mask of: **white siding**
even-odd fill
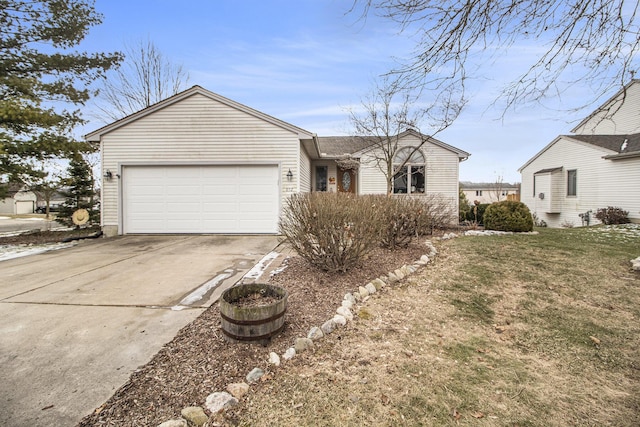
[[[591,210],[594,214],[598,208],[613,206],[629,211],[629,218],[640,222],[640,188],[637,184],[640,180],[640,158],[613,161],[602,159],[603,156],[612,152],[594,146],[563,138],[559,139],[522,170],[522,201],[528,205],[531,211],[535,213],[551,227],[560,227],[566,223],[578,226],[582,223],[579,214]],[[533,176],[536,171],[563,166],[560,178],[556,181],[559,185],[551,187],[552,199],[558,198],[560,205],[559,214],[549,214],[544,211],[546,207],[543,201],[533,195]],[[567,170],[577,170],[577,196],[567,196]],[[536,186],[536,193],[542,192]],[[538,180],[535,185],[540,185]]]
[[[426,160],[426,194],[440,194],[455,201],[457,210],[459,175],[459,158],[456,153],[427,141],[420,149]],[[373,154],[365,152],[361,157],[361,165],[359,173],[360,181],[360,194],[375,194],[386,193],[387,189],[385,174],[378,165]],[[407,135],[399,141],[399,148],[420,145],[420,139],[413,135]],[[383,162],[380,166],[385,167]]]
[[[611,103],[604,105],[600,111],[581,124],[572,131],[576,134],[588,135],[597,134],[603,135],[610,134],[631,134],[640,132],[640,123],[638,120],[638,112],[640,109],[640,83],[636,82],[628,86],[626,94],[622,92],[615,96]]]
[[[300,151],[300,175],[299,173],[300,181],[300,185],[299,192],[311,192],[311,161],[309,156],[300,143],[299,149]]]
[[[102,135],[102,149],[103,169],[119,174],[123,165],[182,164],[196,165],[217,164],[239,165],[244,164],[280,164],[280,183],[287,183],[286,175],[290,168],[295,175],[298,171],[300,144],[297,134],[223,103],[197,93]],[[121,226],[121,212],[118,206],[120,186],[119,180],[115,178],[110,181],[104,181],[102,190],[103,226],[114,227]],[[298,189],[294,181],[292,185],[283,185],[281,195],[283,200]]]
[[[380,169],[385,167],[384,163],[379,164],[371,153],[364,153],[361,158],[361,164],[358,175],[360,183],[359,186],[359,194],[387,194],[386,174]]]

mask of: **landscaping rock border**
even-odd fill
[[[313,326],[305,337],[296,338],[293,346],[289,348],[280,356],[273,352],[268,353],[267,363],[274,366],[279,366],[295,357],[299,354],[314,349],[322,340],[325,336],[330,334],[354,320],[353,310],[356,304],[364,304],[374,294],[393,284],[405,279],[427,265],[437,254],[437,250],[431,241],[427,240],[425,244],[428,251],[412,264],[403,266],[388,274],[374,279],[364,285],[360,286],[352,292],[345,294],[340,306],[336,310],[334,316],[326,321],[320,326]],[[239,405],[244,395],[250,391],[250,384],[260,380],[266,372],[257,366],[247,374],[246,383],[232,383],[227,386],[226,391],[217,391],[210,394],[203,406],[214,416],[219,416],[228,408]],[[186,426],[191,425],[199,427],[206,424],[208,420],[201,416],[200,410],[205,411],[200,407],[189,407],[182,410],[182,418],[169,420],[158,425],[158,427]],[[446,240],[458,237],[455,233],[450,233],[442,240]]]

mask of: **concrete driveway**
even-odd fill
[[[0,426],[71,426],[106,401],[129,377],[136,368],[146,363],[183,327],[193,320],[217,299],[223,288],[231,286],[278,244],[275,236],[125,236],[108,239],[84,240],[72,248],[0,262]]]

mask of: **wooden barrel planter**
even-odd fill
[[[279,333],[284,327],[284,316],[287,304],[288,294],[285,289],[272,285],[255,283],[235,286],[228,289],[223,293],[219,303],[221,318],[222,330],[229,341],[242,342],[257,342],[265,344],[275,335]]]

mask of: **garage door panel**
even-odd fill
[[[125,233],[276,233],[279,208],[279,168],[274,165],[239,165],[235,166],[148,166],[126,167],[123,172],[123,227]]]

